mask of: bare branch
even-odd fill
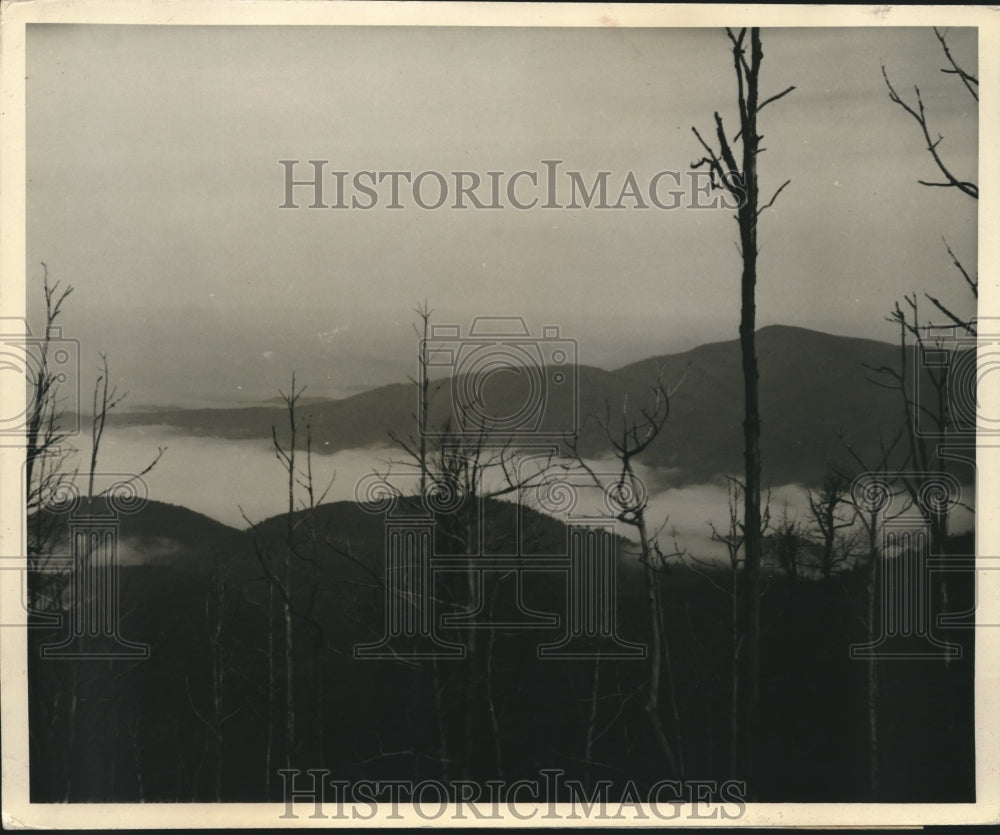
[[[770,200],[758,210],[756,216],[758,217],[767,209],[772,206],[777,198],[787,185],[791,183],[790,179],[784,182],[776,191]]]
[[[962,328],[971,335],[976,335],[976,329],[972,321],[964,320],[948,308],[937,298],[925,292],[925,297],[932,302],[935,307],[944,314],[956,325]]]
[[[924,106],[919,89],[915,84],[914,89],[916,96],[916,108],[907,103],[897,92],[889,80],[885,66],[882,64],[882,72],[885,83],[889,91],[889,97],[891,101],[898,105],[918,123],[927,145],[927,149],[938,168],[945,177],[946,182],[937,183],[920,180],[921,184],[928,186],[947,187],[953,187],[978,200],[978,186],[974,183],[956,178],[939,155],[938,148],[943,138],[939,135],[938,140],[933,140],[930,134]]]
[[[960,272],[973,293],[978,299],[978,279],[973,279],[966,270],[960,261],[956,256],[952,250],[946,239],[942,238],[945,244],[948,253],[952,260],[953,264]]]
[[[942,69],[941,72],[948,74],[955,74],[959,76],[968,91],[975,101],[979,102],[978,90],[979,82],[977,77],[967,72],[956,62],[951,53],[946,41],[946,36],[939,31],[937,27],[934,27],[934,32],[941,45],[946,57],[951,65],[952,69]]]
[[[758,105],[757,110],[758,113],[768,104],[778,100],[782,98],[796,89],[796,85],[792,85],[781,92],[770,97],[760,104]]]

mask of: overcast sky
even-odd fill
[[[40,282],[40,262],[77,289],[65,312],[64,329],[83,341],[85,363],[104,350],[136,403],[206,403],[271,396],[294,366],[314,394],[344,394],[352,386],[398,381],[412,370],[412,305],[427,298],[440,322],[467,322],[473,315],[523,315],[535,332],[552,323],[579,340],[581,361],[610,368],[637,358],[737,336],[739,263],[732,213],[720,210],[422,210],[407,199],[405,210],[285,210],[282,159],[327,159],[331,170],[541,171],[544,158],[591,177],[605,169],[615,185],[631,170],[643,186],[659,170],[687,171],[701,153],[690,126],[709,136],[716,108],[734,126],[735,83],[727,38],[721,30],[30,26],[27,51],[28,289]],[[961,176],[976,178],[977,116],[974,103],[954,76],[942,74],[943,59],[932,29],[765,29],[762,83],[765,97],[794,83],[797,89],[761,115],[761,190],[765,198],[788,177],[792,182],[760,222],[759,324],[787,323],[850,335],[893,339],[885,315],[904,292],[930,290],[963,311],[968,304],[941,237],[974,269],[976,203],[952,190],[923,188],[915,181],[938,178],[914,122],[888,100],[880,69],[882,62],[901,93],[919,83],[942,152]],[[967,70],[976,70],[976,32],[951,29],[948,44]]]

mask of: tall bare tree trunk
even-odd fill
[[[761,472],[759,397],[758,385],[759,375],[755,338],[756,316],[755,291],[757,279],[757,231],[758,189],[756,160],[760,138],[757,132],[758,78],[762,53],[759,30],[755,28],[750,31],[751,46],[750,69],[746,74],[746,106],[741,126],[743,153],[742,165],[745,199],[738,212],[742,256],[740,341],[744,382],[744,429],[745,492],[744,497],[745,563],[743,619],[742,696],[743,732],[740,737],[740,772],[748,778],[754,775],[754,762],[757,744],[759,697],[761,536],[760,532]]]
[[[294,547],[295,486],[296,480],[295,459],[296,429],[295,402],[297,398],[295,386],[295,377],[293,373],[291,391],[288,400],[290,431],[290,439],[287,457],[288,483],[288,510],[286,528],[286,546],[284,550],[284,603],[283,607],[284,623],[286,688],[285,767],[291,769],[295,735],[294,664],[293,626],[291,606],[292,594],[292,551]]]
[[[117,765],[119,749],[119,738],[120,734],[118,708],[118,699],[116,694],[112,669],[113,661],[108,661],[107,666],[107,677],[109,696],[111,707],[110,725],[112,729],[112,738],[110,762],[110,778],[108,783],[110,791],[110,799],[112,803],[117,802]]]
[[[737,569],[734,564],[732,572],[731,611],[731,654],[730,671],[731,677],[730,700],[730,773],[737,773],[738,764],[739,714],[741,696],[739,670],[741,653],[740,638],[740,603],[739,590],[737,584]]]
[[[216,802],[221,802],[221,796],[223,765],[223,742],[225,667],[221,634],[225,608],[225,580],[219,576],[216,580],[216,607],[215,622],[211,638],[212,646],[212,689],[213,715],[215,727],[215,759],[214,790]]]
[[[476,711],[479,706],[478,691],[478,679],[477,630],[475,622],[470,619],[466,631],[467,658],[465,692],[466,755],[463,759],[463,777],[467,780],[471,778],[470,766],[473,752],[472,745],[477,733]],[[479,576],[470,557],[475,553],[472,548],[471,529],[468,506],[464,506],[459,512],[461,522],[463,553],[469,559],[466,571],[466,595],[467,609],[470,615],[476,608]],[[474,499],[470,497],[467,501],[474,504]]]
[[[877,800],[879,792],[878,698],[878,669],[877,656],[873,651],[869,657],[867,683],[867,702],[869,745],[868,777],[870,800]],[[877,514],[873,512],[870,517],[869,538],[870,563],[868,581],[868,612],[867,619],[869,644],[873,646],[880,633],[876,623],[878,588],[878,554],[876,538]]]
[[[494,689],[493,661],[494,657],[495,627],[490,627],[489,632],[489,638],[486,651],[487,655],[485,677],[485,685],[487,705],[490,718],[497,778],[504,779],[502,740]]]
[[[598,702],[600,675],[600,659],[599,655],[594,661],[594,669],[590,703],[590,707],[585,738],[584,759],[586,766],[584,778],[584,785],[590,787],[591,766],[593,750],[594,736],[598,713]]]
[[[314,647],[314,661],[316,696],[314,717],[317,746],[317,767],[322,769],[325,765],[325,724],[323,644],[321,638],[317,638]],[[319,622],[319,614],[316,610],[313,615],[315,621]]]
[[[285,727],[286,741],[286,754],[285,758],[286,768],[292,768],[292,757],[294,745],[295,722],[294,699],[294,678],[292,620],[290,607],[286,601],[284,606],[286,661],[286,723]],[[286,572],[286,583],[288,576]]]
[[[445,716],[444,693],[444,687],[441,677],[438,663],[436,658],[432,658],[431,664],[432,674],[432,685],[434,692],[434,702],[439,742],[439,753],[442,770],[442,776],[445,782],[449,782],[451,771],[450,767],[451,759],[447,725]]]
[[[739,676],[740,701],[737,722],[738,775],[749,782],[749,799],[755,799],[757,782],[754,765],[759,741],[760,597],[761,548],[761,458],[760,451],[759,376],[755,337],[756,319],[755,295],[757,276],[757,222],[760,214],[772,205],[789,181],[782,184],[767,203],[760,207],[756,164],[762,138],[757,132],[757,117],[760,110],[794,90],[792,86],[761,101],[758,87],[760,68],[763,56],[759,28],[741,29],[738,34],[728,29],[737,81],[740,128],[734,139],[728,137],[719,112],[715,113],[717,152],[693,129],[708,156],[695,163],[695,167],[707,167],[712,174],[713,184],[736,199],[742,261],[740,339],[744,388],[744,495],[745,559],[741,617],[741,650]],[[732,146],[739,141],[742,158],[737,162]],[[749,61],[747,57],[747,37],[749,33]]]
[[[70,802],[73,782],[73,768],[78,759],[76,755],[76,732],[79,695],[79,661],[71,660],[73,671],[70,687],[70,694],[67,719],[67,746],[66,779],[63,802]]]
[[[647,595],[648,612],[650,616],[652,644],[650,655],[650,672],[646,708],[655,738],[671,775],[680,776],[681,770],[678,757],[664,731],[660,714],[660,688],[663,672],[663,664],[667,646],[661,613],[661,603],[656,572],[652,562],[647,531],[644,516],[640,511],[637,521],[640,537]],[[676,716],[676,704],[673,710]]]
[[[268,582],[267,587],[267,680],[266,717],[267,737],[265,755],[265,797],[270,799],[271,782],[274,740],[274,699],[276,683],[275,666],[274,611],[274,588],[272,583]]]
[[[139,744],[140,722],[140,715],[134,705],[129,708],[129,732],[130,740],[133,756],[133,763],[135,768],[136,784],[139,803],[145,803],[145,787],[143,777],[143,764],[141,752]]]

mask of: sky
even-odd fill
[[[736,88],[728,39],[720,29],[231,27],[31,25],[27,42],[28,312],[38,312],[42,260],[53,277],[77,288],[64,313],[64,332],[80,339],[85,367],[103,351],[132,405],[217,405],[272,397],[295,368],[311,394],[333,396],[403,379],[414,370],[413,305],[427,300],[438,322],[468,325],[474,316],[523,316],[533,334],[550,324],[578,341],[580,362],[611,368],[653,355],[738,336],[740,262],[732,213],[723,209],[582,209],[423,210],[406,195],[404,209],[284,209],[284,160],[329,160],[328,170],[420,171],[543,171],[542,160],[556,159],[588,180],[608,170],[612,202],[628,171],[644,186],[660,170],[687,172],[702,154],[691,125],[709,137],[717,109],[733,133]],[[931,29],[885,28],[763,30],[763,95],[797,87],[762,113],[761,191],[765,200],[786,178],[792,181],[761,219],[757,322],[793,324],[846,335],[893,340],[885,315],[905,292],[933,292],[961,312],[971,305],[941,239],[975,270],[977,203],[952,190],[921,187],[917,179],[939,179],[914,122],[888,99],[880,65],[906,97],[918,83],[942,153],[960,176],[976,179],[977,119],[975,104],[955,77],[940,73],[944,58]],[[948,44],[965,69],[976,71],[976,31],[952,29]]]

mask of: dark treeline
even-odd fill
[[[129,566],[121,569],[122,635],[152,648],[148,660],[84,661],[40,659],[39,645],[59,639],[58,628],[29,630],[31,678],[31,789],[33,801],[259,801],[283,797],[278,768],[327,768],[335,779],[536,779],[541,769],[557,767],[591,787],[600,779],[649,785],[669,774],[651,734],[642,696],[648,672],[643,660],[539,659],[536,648],[559,639],[563,627],[481,629],[466,660],[404,661],[354,659],[353,645],[376,642],[384,630],[384,599],[380,517],[339,502],[321,506],[312,518],[327,534],[316,563],[295,563],[294,705],[284,704],[284,657],[269,672],[267,591],[249,533],[220,543],[228,550],[186,564]],[[849,658],[849,646],[867,641],[867,573],[856,566],[829,577],[793,576],[770,562],[766,565],[762,609],[762,722],[758,794],[765,801],[863,801],[871,799],[867,694],[869,663]],[[878,689],[880,779],[876,799],[886,801],[970,801],[974,799],[973,630],[950,629],[946,639],[963,647],[962,659],[880,663]],[[726,568],[697,570],[678,562],[659,575],[679,728],[665,711],[668,732],[683,755],[685,779],[732,779],[729,687],[731,646],[730,601],[713,586],[726,583]],[[650,643],[642,573],[635,559],[621,559],[619,594],[620,635],[627,641]],[[522,603],[534,612],[565,613],[565,580],[557,573],[527,572]],[[565,527],[557,520],[527,512],[526,551],[543,554],[565,551]],[[515,577],[488,571],[482,594],[493,622],[512,620]],[[486,539],[503,553],[514,528],[512,504],[488,505]],[[972,577],[955,571],[947,579],[951,612],[972,608]],[[275,547],[282,541],[283,516],[258,526],[258,534]],[[437,631],[446,642],[467,643],[467,629],[444,626]],[[434,588],[445,612],[450,578],[443,572]],[[969,553],[971,536],[950,539],[949,551]],[[294,737],[284,737],[288,711],[295,712]]]

